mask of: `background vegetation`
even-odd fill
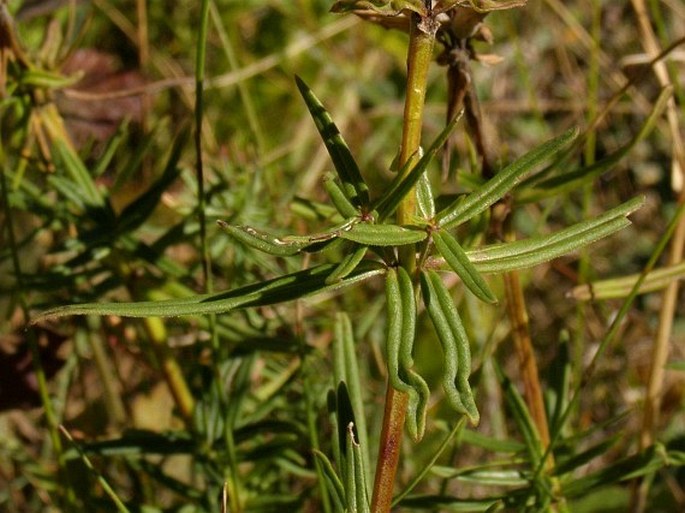
[[[374,196],[389,187],[402,130],[407,50],[407,33],[349,15],[331,14],[331,1],[209,2],[204,92],[199,105],[195,88],[202,15],[198,1],[0,2],[0,83],[2,198],[0,245],[0,433],[0,510],[11,511],[335,511],[332,475],[321,450],[341,474],[341,402],[329,394],[345,376],[353,402],[359,392],[369,440],[360,440],[365,463],[376,461],[386,383],[383,280],[301,301],[212,316],[131,319],[114,316],[67,317],[26,326],[40,311],[71,303],[158,300],[233,289],[344,256],[334,254],[290,259],[270,257],[235,241],[214,222],[263,227],[280,234],[317,232],[331,217],[322,177],[334,168],[293,79],[300,75],[325,104],[353,153]],[[643,194],[645,205],[631,216],[632,226],[579,252],[518,273],[540,380],[556,466],[535,469],[530,448],[539,442],[524,380],[514,312],[507,312],[506,281],[495,275],[488,280],[500,304],[481,304],[454,280],[450,282],[470,338],[480,425],[469,426],[442,401],[439,387],[442,352],[426,315],[420,315],[415,360],[433,391],[425,436],[419,444],[405,439],[394,492],[402,510],[465,511],[683,511],[685,302],[676,282],[683,276],[683,92],[681,38],[685,36],[685,8],[677,1],[618,2],[545,0],[487,14],[482,40],[474,39],[470,76],[480,107],[486,162],[495,171],[566,129],[580,126],[581,136],[555,168],[550,183],[527,182],[512,202],[511,231],[519,238],[551,233]],[[464,122],[456,126],[448,167],[436,158],[428,171],[439,205],[480,184],[484,159],[479,140]],[[425,147],[444,129],[449,95],[444,58],[429,69],[424,122]],[[660,283],[650,276],[651,291],[627,301],[633,282],[573,288],[586,282],[631,275],[653,266],[667,269]],[[459,233],[470,246],[499,239],[485,224]],[[197,181],[196,115],[202,122],[203,181]],[[357,360],[342,364],[353,340]]]

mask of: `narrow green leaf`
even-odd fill
[[[424,174],[428,165],[443,146],[459,120],[461,116],[457,116],[446,126],[416,164],[414,165],[415,159],[411,157],[403,168],[399,171],[397,176],[385,192],[374,204],[373,210],[377,210],[379,219],[383,220],[390,216],[396,209],[402,200],[419,181]],[[407,173],[407,166],[414,166]]]
[[[334,332],[335,378],[337,382],[343,381],[347,387],[350,403],[352,407],[357,434],[362,453],[362,462],[365,474],[368,475],[369,462],[368,449],[368,437],[364,407],[363,387],[359,372],[359,364],[356,354],[356,347],[350,317],[344,313],[337,313],[336,318]]]
[[[400,505],[403,509],[412,510],[423,510],[447,512],[480,513],[484,513],[497,510],[490,508],[496,507],[502,503],[501,498],[469,499],[463,499],[447,495],[412,495],[402,500]]]
[[[504,392],[507,404],[508,404],[514,419],[523,437],[533,467],[537,466],[541,460],[544,451],[540,439],[539,434],[524,400],[508,378],[504,374],[499,366],[495,364],[495,369]]]
[[[80,187],[84,203],[90,207],[105,207],[105,202],[93,179],[80,158],[66,143],[61,140],[56,140],[53,145],[53,151],[57,161],[65,170],[76,184]]]
[[[392,387],[401,392],[409,394],[412,390],[409,384],[403,381],[399,371],[399,357],[403,334],[403,310],[402,299],[398,277],[398,271],[393,268],[389,268],[386,274],[386,282],[385,286],[386,300],[386,353],[388,372],[388,378]]]
[[[370,513],[370,507],[368,498],[367,487],[368,478],[362,454],[362,449],[359,443],[355,440],[353,431],[350,426],[349,432],[352,448],[352,452],[354,467],[354,478],[355,482],[357,513]]]
[[[419,214],[426,220],[432,220],[435,216],[436,213],[434,199],[430,181],[426,173],[423,173],[418,181],[416,185],[416,190],[417,206]]]
[[[410,386],[409,398],[407,412],[407,427],[410,435],[416,443],[423,438],[425,431],[427,411],[430,395],[430,390],[426,382],[414,369],[413,349],[416,339],[416,326],[417,308],[414,287],[411,277],[405,269],[400,267],[397,272],[398,276],[400,303],[402,314],[402,324],[399,351],[399,378]]]
[[[433,271],[423,271],[421,275],[421,287],[425,305],[442,346],[444,354],[444,364],[442,382],[446,397],[449,403],[455,410],[468,416],[473,425],[479,422],[479,415],[468,379],[471,368],[471,360],[469,342],[452,298],[438,274]]]
[[[33,318],[31,322],[34,324],[42,320],[73,315],[116,315],[126,317],[150,317],[154,316],[167,317],[216,313],[225,313],[235,309],[269,305],[301,298],[318,293],[332,292],[385,273],[385,265],[367,259],[361,263],[348,277],[335,284],[326,284],[326,279],[337,267],[332,264],[322,265],[263,282],[220,293],[199,295],[182,299],[121,303],[92,303],[62,306],[45,311]]]
[[[96,477],[98,482],[109,498],[111,499],[119,513],[130,513],[129,509],[126,506],[109,484],[103,475],[95,468],[90,460],[77,443],[73,439],[67,430],[63,427],[61,427],[61,431],[68,440],[73,448],[78,452],[83,463]]]
[[[387,314],[386,337],[386,353],[389,381],[392,387],[401,392],[408,394],[409,398],[407,417],[407,428],[412,438],[416,441],[421,439],[425,431],[426,413],[430,392],[426,383],[416,372],[412,370],[413,362],[412,352],[415,338],[416,312],[416,306],[413,287],[408,273],[402,268],[394,269],[390,268],[386,275],[386,294]]]
[[[557,458],[556,464],[554,470],[554,475],[559,476],[569,473],[580,467],[605,454],[620,440],[621,436],[617,434],[609,438],[598,443],[587,449],[572,455],[571,457],[564,459]]]
[[[438,214],[437,219],[439,226],[446,228],[451,228],[469,220],[489,207],[504,196],[508,191],[512,189],[521,178],[536,166],[548,159],[567,145],[578,135],[578,129],[571,129],[560,136],[544,143],[529,152],[502,170],[494,177],[477,190],[470,194],[463,200],[459,199]]]
[[[345,492],[343,484],[336,472],[327,456],[319,450],[313,449],[313,455],[319,462],[323,471],[326,485],[329,490],[334,502],[336,511],[341,512],[347,510],[347,504],[345,498]]]
[[[419,229],[408,228],[390,224],[378,224],[358,223],[353,225],[347,230],[341,230],[337,235],[341,238],[349,240],[361,244],[369,246],[398,246],[412,244],[419,242],[427,238],[426,231]]]
[[[477,297],[483,301],[492,304],[497,303],[497,298],[491,290],[488,284],[468,258],[467,254],[461,247],[453,236],[443,229],[432,233],[432,237],[436,247],[446,262],[459,277],[467,288]]]
[[[360,215],[360,211],[351,203],[334,177],[328,175],[324,180],[324,186],[333,204],[343,218],[352,218]]]
[[[292,256],[304,251],[318,251],[322,249],[328,244],[357,223],[358,219],[350,219],[324,232],[302,236],[290,235],[277,237],[264,231],[247,226],[232,226],[221,220],[217,221],[219,227],[241,242],[260,251],[276,256]]]
[[[522,487],[530,484],[529,479],[518,469],[492,469],[480,467],[476,468],[459,468],[440,466],[433,467],[433,473],[439,477],[446,479],[454,479],[480,486]]]
[[[113,157],[118,154],[119,149],[129,131],[129,122],[124,120],[118,127],[114,135],[107,141],[106,146],[95,167],[92,172],[94,177],[101,177],[111,164]]]
[[[654,445],[640,453],[620,460],[591,474],[563,484],[563,495],[570,498],[586,494],[597,487],[602,487],[646,475],[654,472],[668,464],[667,456],[663,450],[658,450]]]
[[[250,247],[271,255],[284,257],[297,255],[312,242],[304,241],[286,241],[270,234],[248,226],[232,226],[220,220],[217,223],[221,229],[240,242]]]
[[[356,470],[355,466],[354,449],[356,442],[354,438],[354,422],[345,423],[346,444],[344,474],[343,472],[346,502],[350,512],[356,512],[360,506],[358,503],[359,494],[357,488]]]
[[[313,118],[332,160],[342,184],[345,193],[353,205],[365,208],[369,207],[369,199],[368,186],[364,181],[360,171],[342,135],[323,105],[301,78],[296,76],[295,79],[299,90]]]
[[[624,217],[643,205],[643,198],[637,197],[595,218],[581,222],[549,235],[534,237],[513,242],[493,245],[478,249],[467,251],[468,258],[481,273],[501,272],[529,267],[548,261],[578,249],[627,227],[632,223]]]
[[[510,439],[502,439],[494,438],[472,430],[465,429],[460,438],[461,442],[464,443],[485,449],[490,452],[517,453],[525,449],[524,445],[518,441]]]
[[[354,251],[345,255],[340,263],[339,262],[335,270],[327,279],[327,284],[337,283],[349,275],[363,259],[367,252],[368,248],[367,246],[357,246]]]
[[[27,86],[51,89],[60,89],[74,85],[82,79],[84,74],[81,70],[69,76],[67,76],[52,72],[33,68],[22,72],[19,79],[21,83]]]
[[[178,163],[189,134],[189,130],[184,130],[176,139],[172,145],[172,150],[162,174],[150,187],[123,210],[117,221],[117,229],[120,233],[129,232],[140,226],[144,221],[148,219],[154,210],[159,204],[162,195],[176,179],[180,173]]]

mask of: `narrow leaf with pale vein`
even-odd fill
[[[352,226],[349,230],[344,230],[339,233],[339,237],[345,239],[365,245],[372,246],[398,246],[412,244],[419,242],[427,238],[427,234],[424,230],[414,229],[388,224],[379,224],[357,223]]]
[[[318,130],[330,155],[342,184],[345,193],[353,205],[360,207],[368,207],[369,203],[368,187],[362,177],[360,170],[339,130],[324,106],[302,79],[295,77],[298,88],[314,120]]]
[[[479,415],[468,379],[471,367],[471,362],[469,342],[452,298],[439,276],[433,271],[426,271],[421,273],[421,286],[425,305],[442,346],[444,354],[444,363],[442,383],[447,401],[455,410],[468,416],[471,422],[476,425],[479,421]]]
[[[641,206],[644,200],[641,196],[631,200],[593,219],[581,222],[549,235],[529,238],[513,242],[498,244],[466,252],[470,260],[481,273],[494,273],[526,268],[548,261],[576,250],[627,227],[632,223],[625,217]]]
[[[375,261],[363,261],[348,277],[335,284],[326,284],[326,280],[336,269],[335,264],[325,264],[263,282],[220,293],[199,295],[187,298],[162,301],[153,301],[118,303],[91,303],[62,306],[45,311],[31,319],[33,324],[42,320],[73,315],[115,315],[125,317],[167,317],[224,313],[240,308],[271,305],[305,297],[311,295],[335,291],[385,273],[385,266]]]
[[[437,219],[440,226],[446,228],[454,227],[472,218],[482,212],[500,199],[516,185],[520,179],[535,167],[551,157],[571,142],[578,134],[578,129],[572,129],[532,150],[499,172],[481,187],[462,200],[458,200],[437,215]]]
[[[469,259],[466,253],[453,236],[444,230],[440,230],[433,233],[432,236],[436,247],[446,262],[461,279],[465,286],[477,297],[485,302],[493,304],[497,302],[497,299],[487,283]]]

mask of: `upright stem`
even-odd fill
[[[407,63],[407,86],[404,113],[402,139],[399,161],[400,168],[415,155],[420,146],[424,105],[428,72],[432,57],[435,35],[434,19],[413,15],[410,24],[410,39]],[[386,513],[390,511],[396,472],[398,465],[408,398],[407,394],[397,391],[388,383],[386,394],[384,415],[371,509],[373,513]],[[411,223],[416,211],[415,193],[412,189],[397,209],[397,223],[401,225]],[[416,267],[416,249],[411,245],[401,247],[399,255],[400,263],[411,275]]]

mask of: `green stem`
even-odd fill
[[[404,113],[402,139],[399,162],[400,168],[416,154],[420,147],[424,106],[428,72],[431,63],[435,38],[435,21],[431,18],[412,15],[410,27],[410,38],[407,63],[407,88]],[[373,513],[386,513],[390,511],[396,472],[398,465],[408,398],[407,394],[395,390],[388,384],[386,395],[384,415],[371,509]],[[416,203],[415,192],[411,190],[397,209],[397,223],[401,225],[411,223],[416,213]],[[400,263],[411,275],[416,267],[416,250],[414,246],[409,245],[401,248],[399,256]]]

